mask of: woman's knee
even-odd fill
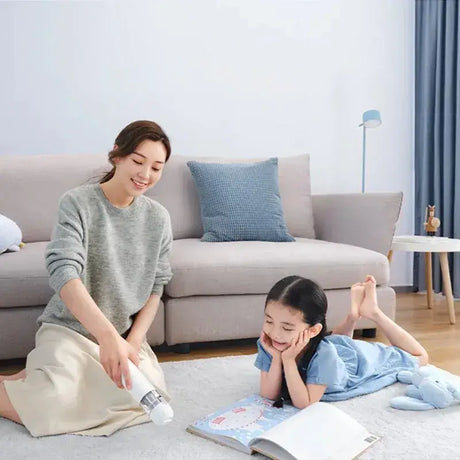
[[[4,417],[17,423],[22,424],[22,422],[18,414],[14,408],[8,396],[4,383],[2,382],[0,385],[0,417]]]

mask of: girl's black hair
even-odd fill
[[[320,323],[322,328],[319,334],[310,340],[298,364],[300,375],[303,381],[306,382],[306,372],[309,363],[322,339],[326,336],[330,334],[327,330],[326,320],[327,306],[327,298],[323,289],[313,281],[302,277],[293,275],[283,278],[274,285],[268,294],[265,304],[265,309],[269,302],[275,301],[302,312],[304,321],[311,326]],[[272,406],[277,407],[283,407],[283,402],[291,400],[289,394],[285,377],[283,372],[281,392],[279,397]]]

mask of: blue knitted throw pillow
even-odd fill
[[[290,242],[295,240],[288,232],[284,218],[278,184],[278,158],[272,158],[266,161],[255,163],[203,163],[192,161],[187,162],[198,190],[201,209],[201,216],[204,232],[201,241],[214,242],[253,240],[280,242]]]

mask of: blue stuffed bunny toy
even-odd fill
[[[455,383],[454,379],[450,379],[439,369],[433,366],[423,366],[414,371],[400,371],[397,376],[399,382],[410,384],[406,391],[406,396],[401,396],[393,398],[390,402],[392,408],[404,410],[425,410],[446,408],[455,402],[460,401],[460,383]]]

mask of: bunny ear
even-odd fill
[[[452,395],[455,399],[460,400],[460,386],[457,386],[455,385],[451,382],[447,382],[446,384],[447,388]]]
[[[393,408],[401,410],[410,410],[419,411],[430,410],[435,408],[434,406],[421,400],[405,396],[400,396],[391,399],[390,404]]]
[[[422,376],[425,377],[432,375],[436,375],[437,371],[437,369],[433,367],[429,366],[422,366],[418,369],[418,373]]]

